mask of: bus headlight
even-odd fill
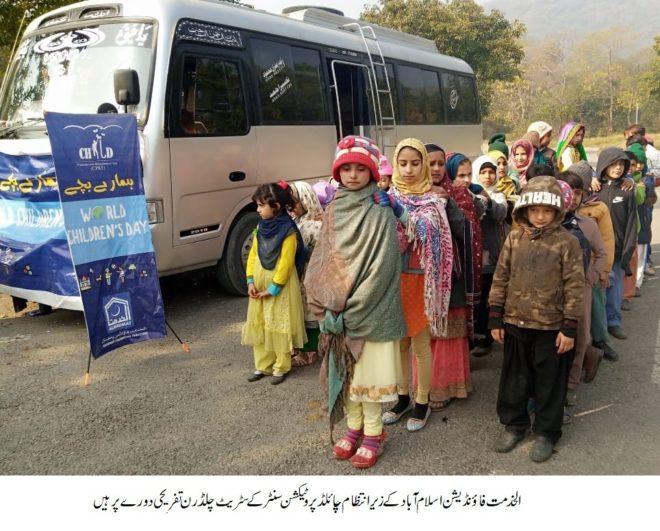
[[[149,224],[164,223],[163,206],[162,200],[146,200],[148,217]]]

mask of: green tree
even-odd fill
[[[380,0],[379,5],[368,8],[361,15],[362,19],[383,26],[433,40],[441,53],[458,57],[466,61],[473,69],[478,80],[482,112],[486,115],[492,99],[493,85],[496,81],[514,80],[520,74],[519,66],[524,56],[524,52],[520,39],[525,31],[524,25],[518,21],[509,22],[499,10],[493,10],[487,15],[482,7],[473,0]]]
[[[645,89],[650,97],[655,100],[655,103],[660,103],[660,35],[655,36],[655,43],[653,47],[655,54],[649,65],[649,67],[646,73],[643,77],[643,84]]]

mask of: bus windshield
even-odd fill
[[[0,103],[0,136],[10,130],[15,131],[33,124],[42,124],[45,111],[76,113],[124,112],[123,108],[116,103],[113,84],[115,69],[132,69],[138,72],[141,96],[139,105],[129,107],[128,111],[135,113],[139,122],[143,122],[146,117],[147,105],[146,91],[150,87],[155,41],[155,23],[116,23],[90,26],[33,36],[23,40],[14,57],[10,75]]]

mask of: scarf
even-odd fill
[[[429,191],[432,183],[430,167],[428,161],[428,157],[426,149],[421,141],[413,138],[408,138],[403,140],[397,145],[394,156],[394,165],[392,177],[392,181],[395,188],[401,193],[406,195],[417,194],[423,194]],[[405,148],[411,148],[419,152],[422,158],[422,177],[413,183],[408,183],[401,177],[398,162],[398,158],[400,151]]]
[[[587,160],[587,155],[581,142],[574,147],[570,146],[570,142],[575,135],[580,129],[584,129],[584,125],[582,124],[571,121],[564,125],[560,133],[559,139],[556,151],[556,159],[560,171],[565,171],[569,168],[563,167],[561,160],[562,154],[566,149],[570,148],[574,149],[579,157],[578,160],[573,160],[574,163],[580,160]]]
[[[280,214],[270,219],[262,219],[259,223],[257,227],[256,233],[258,245],[258,254],[259,260],[263,268],[269,270],[275,269],[277,261],[280,255],[281,249],[284,239],[292,233],[296,233],[297,245],[295,257],[295,265],[299,278],[302,278],[307,258],[304,244],[300,233],[295,223],[291,217],[286,211],[282,211]]]
[[[496,188],[496,191],[504,194],[507,200],[514,200],[513,196],[517,195],[518,191],[518,187],[507,171],[506,177],[498,177]],[[488,155],[497,162],[501,158],[508,159],[502,152],[495,150],[488,151]]]
[[[509,165],[515,169],[519,174],[520,187],[523,189],[527,182],[526,176],[527,171],[534,161],[534,148],[531,142],[526,139],[518,139],[513,144],[510,151]],[[514,154],[517,147],[522,147],[527,155],[527,161],[522,165],[517,165]]]
[[[342,419],[355,365],[360,357],[365,341],[384,342],[397,340],[405,336],[406,328],[402,313],[399,281],[401,268],[395,218],[390,208],[384,208],[374,203],[373,194],[379,190],[375,182],[371,181],[362,189],[353,192],[341,186],[325,212],[318,241],[309,263],[304,283],[310,308],[317,319],[334,325],[321,334],[318,350],[325,360],[328,382],[328,404],[331,431],[335,423]]]

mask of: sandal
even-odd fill
[[[354,443],[353,443],[348,439],[344,436],[333,446],[333,456],[337,459],[341,460],[345,460],[351,458],[356,452],[359,446],[362,441],[362,433]]]
[[[383,431],[379,437],[380,444],[376,453],[373,449],[363,446],[365,445],[360,446],[355,454],[351,459],[351,464],[357,468],[368,468],[375,465],[384,448],[384,444],[387,438],[385,431]]]
[[[429,401],[428,405],[431,410],[435,411],[439,411],[444,409],[451,403],[452,399],[450,398],[445,400],[439,401]]]
[[[305,352],[298,351],[292,356],[291,363],[292,367],[303,367],[307,366],[312,365],[315,359],[316,352]]]

